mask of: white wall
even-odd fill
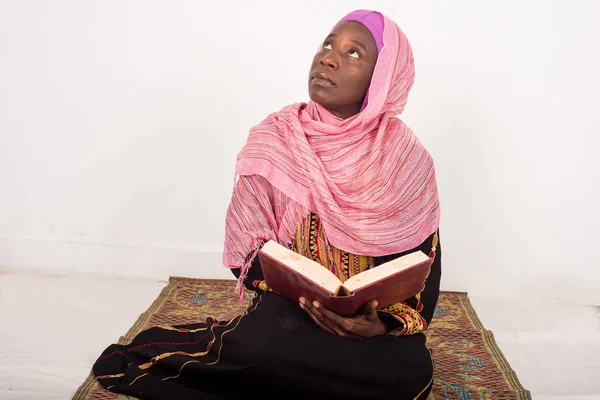
[[[412,42],[418,75],[404,117],[435,157],[443,210],[441,229],[444,249],[444,288],[480,294],[544,295],[557,300],[600,304],[600,263],[597,258],[600,193],[598,94],[600,90],[600,26],[596,22],[600,4],[593,1],[529,1],[479,2],[474,0],[425,2],[391,1],[218,2],[176,1],[0,1],[0,266],[11,269],[65,270],[163,277],[170,275],[230,277],[220,263],[225,212],[231,192],[235,158],[251,126],[288,103],[307,100],[306,78],[314,50],[333,24],[347,12],[357,8],[377,8],[397,21]]]

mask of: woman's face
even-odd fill
[[[372,35],[368,29],[358,22],[349,21],[338,25],[326,38],[321,48],[314,57],[309,76],[309,95],[312,100],[324,107],[335,116],[345,119],[359,113],[368,89],[377,58],[377,47]]]

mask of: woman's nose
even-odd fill
[[[320,62],[321,64],[333,69],[337,69],[339,64],[339,63],[336,56],[333,51],[327,51],[321,58]]]

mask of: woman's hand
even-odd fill
[[[343,317],[327,309],[317,302],[312,302],[301,296],[299,300],[300,305],[317,325],[326,331],[332,334],[343,337],[366,338],[387,333],[386,325],[380,319],[376,310],[378,304],[377,300],[370,301],[365,305],[363,314],[350,318]]]

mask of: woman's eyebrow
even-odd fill
[[[363,48],[365,52],[367,52],[367,48],[365,44],[362,42],[358,40],[354,39],[351,41],[355,43],[359,46]]]
[[[366,52],[368,52],[367,49],[366,45],[362,42],[356,39],[354,39],[350,40],[359,46]],[[327,40],[331,38],[335,38],[336,36],[336,34],[335,33],[331,33],[324,39]]]

